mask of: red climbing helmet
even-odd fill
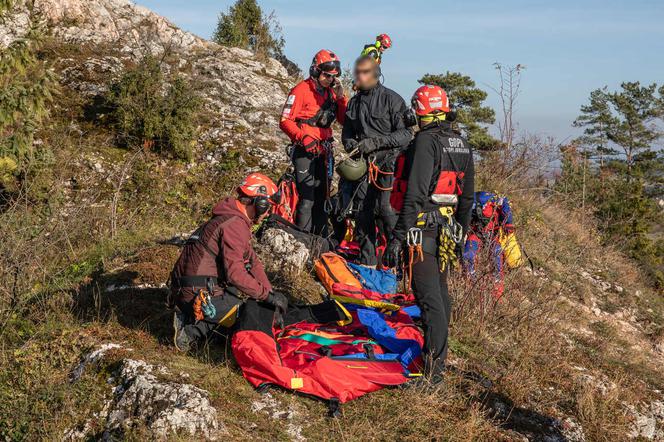
[[[244,179],[238,187],[237,190],[240,194],[251,198],[261,196],[270,197],[277,193],[278,189],[272,179],[261,173],[251,173]]]
[[[255,207],[257,217],[273,209],[281,200],[277,185],[268,177],[260,173],[250,173],[237,188],[238,195],[250,198]]]
[[[386,49],[391,48],[392,44],[391,38],[387,34],[383,33],[384,34],[381,34],[376,37],[376,41],[380,43],[380,45]]]
[[[310,75],[316,79],[323,72],[335,75],[340,75],[341,72],[340,61],[336,54],[329,50],[324,49],[317,52],[314,57],[310,69]]]
[[[446,92],[441,87],[434,85],[424,85],[416,90],[412,98],[411,102],[416,115],[421,116],[431,115],[441,112],[450,112],[449,101]]]

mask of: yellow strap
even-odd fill
[[[395,311],[400,309],[400,306],[392,303],[386,302],[377,301],[365,299],[358,299],[350,297],[334,295],[332,297],[336,300],[341,302],[359,305],[375,308]]]
[[[221,327],[228,328],[232,327],[235,323],[237,319],[237,314],[239,306],[240,305],[234,305],[225,316],[220,319],[218,323]]]
[[[348,310],[341,303],[335,299],[336,300],[334,300],[337,305],[342,311],[345,316],[345,319],[343,319],[336,322],[340,326],[344,326],[350,324],[353,320],[352,316]]]

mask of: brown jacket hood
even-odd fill
[[[251,220],[239,209],[237,205],[237,199],[232,197],[226,197],[216,203],[212,210],[212,216],[222,216],[227,217],[236,216],[240,217],[244,221],[245,221],[248,227],[251,228],[252,224]]]

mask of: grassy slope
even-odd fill
[[[664,325],[664,300],[641,283],[639,271],[616,251],[601,246],[591,226],[582,226],[576,216],[534,192],[509,193],[516,209],[519,234],[539,271],[533,274],[524,268],[509,274],[505,299],[495,307],[489,298],[490,275],[473,284],[456,277],[451,281],[456,308],[451,337],[451,361],[460,371],[435,390],[384,390],[345,405],[342,420],[326,420],[324,404],[284,393],[273,393],[279,409],[292,410],[291,418],[272,418],[269,413],[252,411],[252,402],[265,400],[246,383],[228,355],[224,343],[207,347],[192,355],[178,355],[170,344],[170,316],[163,306],[164,290],[150,288],[107,291],[109,285],[149,283],[156,286],[164,282],[178,252],[175,247],[156,245],[157,241],[192,229],[219,195],[227,192],[240,171],[236,159],[216,166],[211,175],[204,163],[193,168],[146,153],[129,168],[129,177],[121,193],[119,227],[114,238],[108,232],[109,205],[113,198],[115,177],[130,154],[116,148],[103,130],[81,122],[80,132],[70,130],[69,121],[77,115],[55,120],[43,137],[57,149],[56,166],[49,179],[52,185],[44,191],[53,213],[77,209],[51,225],[51,246],[35,250],[42,262],[34,268],[60,270],[25,312],[11,316],[0,338],[0,434],[8,438],[57,439],[70,426],[82,424],[100,411],[110,390],[105,380],[115,361],[128,354],[168,367],[172,373],[188,373],[187,381],[209,391],[232,440],[261,439],[288,439],[299,430],[307,439],[342,440],[381,439],[518,440],[513,430],[537,432],[513,417],[494,416],[487,404],[496,398],[462,373],[479,373],[493,381],[493,391],[529,416],[573,417],[582,425],[589,440],[615,440],[615,435],[624,435],[630,425],[623,404],[636,404],[654,397],[653,389],[664,389],[663,357],[654,351],[654,343],[661,342]],[[79,383],[67,384],[67,376],[82,354],[104,342],[116,342],[134,350],[112,353],[104,370],[87,372]],[[310,274],[279,277],[295,296],[315,301],[317,288]],[[626,290],[601,291],[593,282],[579,275],[582,269]],[[101,162],[104,172],[95,171],[94,162]],[[62,187],[74,177],[77,186]],[[132,437],[141,439],[140,428]]]

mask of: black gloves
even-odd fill
[[[286,313],[288,309],[288,300],[285,295],[279,292],[273,291],[269,293],[266,302],[272,305],[277,309],[282,311],[282,313]]]
[[[352,152],[358,147],[358,143],[356,140],[352,139],[348,139],[345,143],[344,148],[347,153],[351,153]]]
[[[384,265],[390,268],[396,267],[399,263],[399,259],[401,254],[402,246],[402,241],[392,238],[386,248],[383,257],[383,261]]]
[[[357,144],[360,153],[365,156],[374,152],[378,150],[381,146],[379,140],[376,138],[366,138],[362,140]]]
[[[274,326],[278,329],[283,330],[285,326],[284,321],[284,316],[288,309],[288,301],[285,295],[279,292],[273,292],[275,291],[269,293],[266,302],[274,306],[275,307],[274,322]]]

